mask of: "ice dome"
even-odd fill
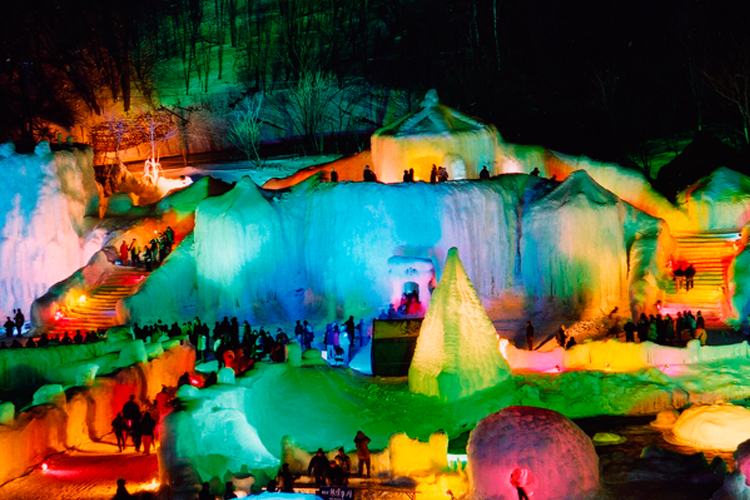
[[[673,441],[677,444],[692,446],[697,448],[730,451],[737,449],[738,445],[750,438],[750,410],[743,407],[726,404],[713,404],[715,405],[697,406],[685,410],[676,421],[670,434],[664,435],[669,441]]]
[[[516,488],[511,484],[511,474],[533,500],[560,500],[593,498],[599,486],[599,468],[598,457],[591,439],[573,422],[561,414],[547,409],[523,406],[511,406],[483,418],[471,433],[467,444],[469,474],[473,500],[516,500],[518,496]]]
[[[484,164],[493,172],[496,154],[498,133],[495,127],[463,114],[439,103],[436,90],[429,90],[419,109],[376,131],[371,137],[371,145],[373,169],[380,181],[387,182],[401,182],[403,169],[414,168],[416,180],[429,180],[432,164],[445,167],[448,171],[451,179],[476,179]]]

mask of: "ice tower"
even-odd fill
[[[454,247],[449,250],[441,280],[433,293],[431,302],[423,322],[409,371],[409,391],[438,397],[447,401],[454,401],[495,385],[509,378],[511,369],[499,353],[495,330],[458,256],[458,250]]]

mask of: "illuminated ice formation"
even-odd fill
[[[559,500],[592,498],[596,493],[599,483],[599,468],[598,457],[590,438],[569,419],[554,411],[533,407],[516,406],[506,408],[484,418],[471,433],[467,447],[469,476],[471,480],[472,500],[516,500],[519,496],[510,481],[511,475],[521,478],[521,484],[529,497],[540,500]]]
[[[84,255],[85,237],[84,218],[97,194],[92,164],[93,154],[92,150],[52,153],[47,142],[41,142],[33,154],[21,155],[15,153],[11,144],[0,145],[0,167],[6,189],[0,191],[0,204],[2,208],[0,246],[0,312],[3,318],[13,315],[11,310],[20,306],[27,315],[32,301],[45,293],[50,286],[66,277],[84,264],[91,254]]]
[[[371,136],[371,145],[373,169],[380,181],[387,182],[400,182],[403,177],[403,170],[413,168],[416,180],[429,181],[432,165],[441,166],[447,169],[450,179],[476,179],[484,165],[491,169],[495,163],[498,133],[495,127],[462,114],[455,110],[440,104],[435,90],[430,90],[417,110],[378,130]]]
[[[392,436],[389,442],[390,458],[390,469],[394,474],[408,477],[421,474],[433,474],[441,472],[448,468],[447,452],[449,439],[446,433],[438,432],[431,435],[429,441],[426,443],[410,438],[404,433],[397,433]]]
[[[722,166],[677,195],[677,204],[684,209],[689,217],[703,231],[727,231],[738,230],[745,226],[750,220],[750,212],[746,209],[750,203],[750,178],[744,175]]]
[[[453,401],[501,383],[510,376],[510,368],[498,351],[495,328],[488,317],[478,296],[459,258],[457,248],[452,248],[448,253],[441,280],[433,293],[432,301],[422,324],[409,371],[409,391],[438,397],[448,401]]]
[[[704,449],[711,449],[729,451],[734,451],[740,443],[750,439],[750,410],[743,407],[726,404],[715,404],[706,406],[694,406],[684,411],[677,420],[669,433],[665,434],[665,438],[678,444]]]
[[[645,240],[656,240],[661,229],[658,221],[622,202],[614,195],[597,184],[582,170],[570,175],[565,181],[532,204],[523,215],[523,231],[520,244],[522,259],[522,273],[527,292],[538,297],[564,297],[571,307],[591,309],[600,315],[617,307],[624,311],[628,311],[629,259],[632,246],[640,245],[640,251],[634,251],[632,258],[647,248],[641,244]],[[636,285],[645,264],[655,258],[656,245],[650,245],[649,255],[639,256],[646,262],[639,262],[633,276]]]

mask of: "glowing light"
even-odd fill
[[[155,478],[154,478],[148,483],[143,484],[139,487],[141,491],[157,491],[160,487],[160,482]]]
[[[509,340],[505,338],[501,338],[499,342],[499,350],[501,354],[506,361],[508,361],[507,348],[508,350]]]
[[[55,322],[56,321],[58,321],[62,319],[64,315],[63,314],[61,310],[57,310],[54,315]]]
[[[41,464],[41,470],[44,472],[46,472],[48,469],[49,468],[47,463],[46,462]]]
[[[77,302],[80,304],[85,304],[87,300],[86,296],[85,295],[81,295],[78,299]]]

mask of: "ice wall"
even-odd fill
[[[633,217],[641,214],[620,201],[615,195],[598,185],[583,171],[577,171],[555,188],[531,203],[523,214],[521,244],[523,282],[527,293],[537,298],[551,299],[556,303],[591,316],[607,315],[615,306],[624,311],[629,310],[629,250],[635,239],[635,234],[642,230],[641,239],[645,236],[658,237],[659,225],[644,226],[649,218],[633,221]],[[650,248],[651,258],[641,255],[640,265],[647,265],[655,258],[656,248]]]
[[[454,401],[498,384],[509,378],[511,370],[498,351],[495,328],[486,313],[461,263],[456,249],[452,248],[449,252],[440,282],[434,291],[432,301],[422,324],[409,371],[409,391],[438,397],[448,401]]]
[[[377,183],[321,183],[319,174],[287,190],[263,191],[245,177],[225,195],[207,199],[198,205],[194,238],[195,279],[191,286],[188,270],[177,281],[183,290],[166,290],[163,298],[157,290],[168,288],[167,283],[154,287],[149,300],[130,299],[122,318],[154,318],[177,306],[191,313],[183,318],[192,318],[195,312],[207,321],[235,315],[256,325],[308,318],[372,317],[388,307],[397,291],[390,273],[393,258],[431,263],[438,280],[449,248],[459,248],[464,267],[480,298],[494,299],[526,289],[532,298],[555,295],[561,304],[589,307],[597,314],[608,313],[615,304],[627,310],[629,276],[637,283],[643,279],[645,290],[654,287],[645,272],[655,273],[660,225],[595,184],[582,171],[555,189],[555,182],[525,175],[505,176],[493,181],[459,181],[432,185],[420,182],[389,185]],[[196,289],[196,309],[190,308],[189,290]],[[432,277],[419,276],[416,282],[430,282]]]
[[[16,154],[11,144],[0,145],[0,162],[7,188],[0,192],[0,205],[5,213],[0,218],[0,317],[13,316],[12,309],[20,307],[27,313],[33,300],[44,294],[49,287],[82,266],[91,255],[84,255],[84,217],[98,195],[92,164],[93,154],[91,149],[51,152],[47,142],[41,142],[33,154],[23,155]]]
[[[671,428],[671,433],[665,436],[668,440],[680,444],[705,449],[732,451],[736,450],[739,444],[750,439],[750,410],[743,407],[729,404],[716,404],[704,406],[694,406],[684,411]]]
[[[750,220],[750,178],[725,167],[721,167],[684,190],[677,195],[677,202],[687,213],[691,220],[697,225],[700,230],[709,231],[740,231]]]
[[[728,272],[731,302],[732,306],[733,320],[741,322],[747,322],[750,318],[750,248],[746,247],[732,262],[729,267]]]

